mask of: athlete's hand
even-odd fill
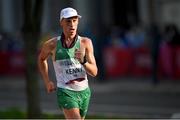
[[[75,59],[76,59],[81,63],[84,61],[85,51],[78,49],[76,49],[75,52],[74,57],[75,55]]]
[[[48,93],[54,92],[56,89],[56,88],[53,82],[52,81],[48,81],[50,82],[46,83],[46,88]]]

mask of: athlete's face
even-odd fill
[[[75,17],[67,18],[63,18],[61,22],[60,23],[63,29],[64,34],[68,37],[73,38],[74,38],[76,34],[79,21],[79,19],[76,15]]]

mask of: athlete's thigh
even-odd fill
[[[79,113],[79,108],[73,108],[69,109],[63,109],[64,114],[66,119],[79,119],[80,120],[81,118],[80,111]]]
[[[80,105],[80,113],[82,117],[85,117],[86,116],[89,105],[91,94],[91,92],[89,88],[87,89],[82,93],[81,94],[81,99],[82,103]]]
[[[57,99],[59,107],[63,109],[66,109],[79,108],[78,102],[76,96],[77,95],[73,92],[68,90],[61,89],[58,89],[57,94]]]

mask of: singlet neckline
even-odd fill
[[[76,34],[72,43],[71,43],[69,47],[67,45],[65,42],[65,36],[63,32],[61,35],[61,39],[60,40],[63,48],[69,49],[74,47],[75,44],[78,38],[78,35]]]

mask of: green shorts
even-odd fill
[[[57,98],[58,104],[60,108],[65,109],[78,108],[80,109],[80,113],[81,117],[84,117],[86,115],[90,99],[91,93],[90,89],[88,88],[84,90],[80,91],[74,91],[66,89],[60,88],[58,88],[57,93]]]

